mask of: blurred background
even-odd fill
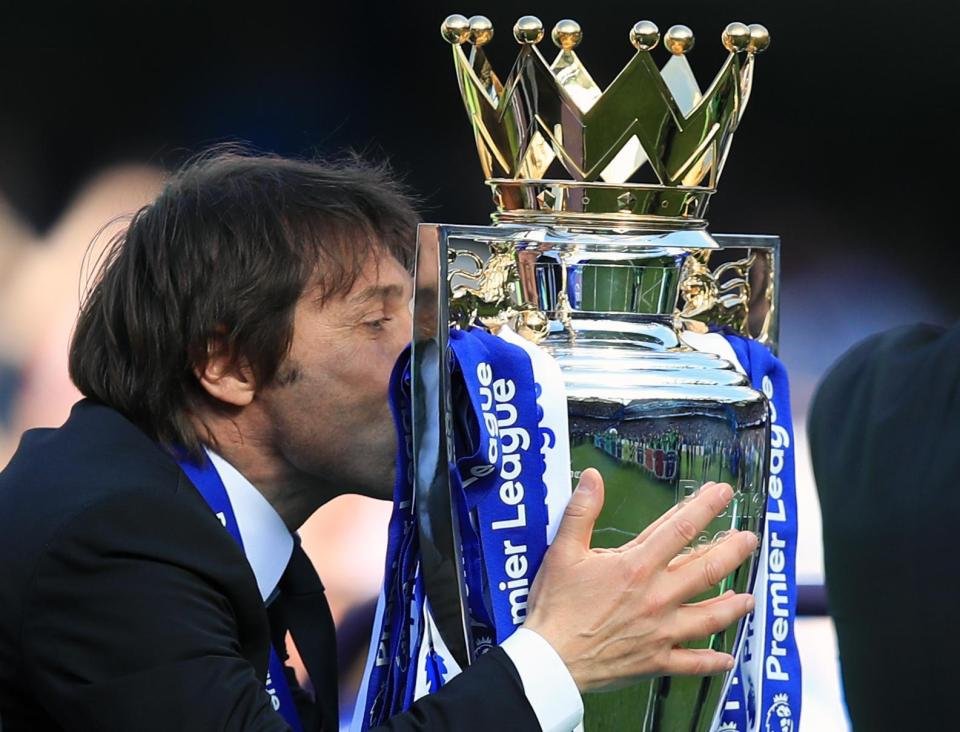
[[[335,155],[350,147],[376,159],[386,157],[426,199],[425,219],[456,223],[484,223],[491,209],[439,23],[450,12],[487,14],[498,34],[487,50],[503,76],[517,52],[509,30],[519,14],[534,13],[550,28],[559,18],[574,17],[585,30],[579,53],[600,85],[607,85],[633,54],[626,35],[636,20],[689,24],[698,39],[689,59],[704,89],[723,61],[720,33],[729,21],[762,22],[772,31],[772,48],[758,59],[754,92],[709,214],[712,232],[781,234],[783,242],[781,355],[791,374],[797,435],[800,517],[799,582],[823,584],[819,513],[803,427],[812,391],[832,361],[865,335],[905,322],[952,323],[960,310],[960,291],[951,275],[960,258],[951,238],[952,189],[945,185],[958,151],[947,111],[960,66],[949,35],[960,14],[956,6],[922,0],[911,3],[782,3],[694,1],[509,3],[493,0],[471,7],[438,2],[380,3],[356,1],[343,3],[264,3],[247,10],[235,2],[18,4],[6,7],[0,25],[0,466],[5,464],[25,427],[61,424],[77,396],[66,375],[66,347],[83,286],[96,259],[96,246],[123,226],[114,220],[153,199],[165,171],[212,143],[242,140],[261,150],[291,155]],[[304,529],[305,543],[325,581],[348,657],[359,655],[379,583],[389,505],[346,496],[323,509]],[[797,623],[804,664],[804,729],[846,730],[833,629],[828,616],[810,615]],[[547,39],[540,48],[549,59],[554,51]]]

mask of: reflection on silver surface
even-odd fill
[[[616,547],[632,538],[663,513],[708,481],[729,482],[736,493],[728,509],[691,543],[690,551],[709,545],[732,529],[754,531],[760,539],[766,498],[765,479],[769,433],[767,402],[731,364],[712,354],[688,350],[664,334],[671,329],[656,323],[622,323],[618,334],[608,316],[607,321],[576,321],[575,333],[550,336],[540,343],[561,365],[567,391],[573,480],[587,467],[598,467],[604,476],[606,500],[592,537],[594,547]],[[645,730],[710,730],[725,691],[726,678],[669,677],[652,680],[615,692],[584,695],[586,732],[639,728]],[[697,599],[706,599],[730,589],[742,592],[751,588],[753,559],[710,592]],[[740,639],[736,626],[693,646],[735,652]],[[645,328],[661,337],[636,338]]]
[[[593,534],[593,546],[612,548],[628,540],[707,481],[729,481],[736,493],[729,507],[687,549],[694,552],[733,529],[763,533],[769,437],[768,404],[738,369],[719,356],[690,349],[682,342],[683,329],[702,325],[679,318],[682,273],[694,250],[700,258],[705,250],[666,245],[662,236],[575,235],[564,231],[513,227],[451,227],[422,225],[420,236],[440,243],[429,252],[451,266],[433,280],[447,283],[433,310],[439,331],[448,305],[452,327],[482,327],[494,332],[506,324],[552,354],[561,368],[567,389],[573,483],[585,467],[598,467],[606,480],[606,502]],[[721,676],[705,678],[673,677],[655,679],[615,692],[584,695],[586,732],[629,729],[707,732],[717,717],[728,679]],[[700,600],[732,589],[743,592],[752,587],[753,558]],[[749,261],[775,263],[776,243],[768,237],[738,237],[735,245],[763,254]],[[698,645],[735,653],[744,629],[735,626]],[[448,605],[445,626],[462,638],[463,614]],[[775,325],[774,285],[760,287],[767,302],[765,323]],[[454,577],[445,576],[447,598],[461,591]],[[432,527],[432,544],[438,547],[438,527]],[[769,279],[776,271],[772,265],[763,271]],[[442,403],[440,394],[427,401]],[[438,482],[428,490],[444,490]]]
[[[446,368],[448,308],[445,289],[438,286],[445,278],[446,261],[436,230],[424,229],[419,232],[415,282],[414,315],[415,329],[411,354],[411,405],[414,499],[419,534],[421,571],[425,590],[435,614],[437,624],[455,661],[463,668],[472,661],[465,589],[461,567],[459,525],[455,519],[448,466],[454,458],[448,432],[450,405],[449,373]]]

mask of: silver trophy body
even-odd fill
[[[567,392],[572,483],[587,466],[600,468],[606,485],[605,505],[593,534],[594,547],[619,546],[708,480],[729,482],[736,489],[733,503],[687,548],[691,551],[730,530],[762,532],[770,438],[768,401],[729,360],[709,351],[707,330],[724,327],[776,348],[778,239],[760,236],[710,236],[704,216],[750,96],[757,57],[770,43],[764,27],[730,22],[720,37],[729,54],[710,86],[702,91],[685,57],[694,46],[693,31],[679,24],[661,34],[654,22],[638,21],[627,36],[636,53],[606,89],[596,83],[577,54],[584,35],[575,20],[559,20],[549,35],[559,52],[551,62],[538,49],[546,33],[539,18],[524,15],[512,28],[520,52],[507,78],[499,79],[485,52],[495,33],[488,18],[451,15],[440,28],[451,48],[456,76],[484,174],[496,208],[491,227],[422,226],[419,231],[412,362],[413,462],[425,589],[442,637],[461,668],[472,661],[473,649],[448,472],[454,454],[453,405],[447,366],[449,328],[510,328],[549,353],[560,366]],[[718,725],[729,676],[703,678],[662,677],[615,692],[585,695],[584,729],[706,732]],[[757,554],[709,594],[751,591]],[[704,641],[712,648],[736,654],[744,635],[743,623]],[[668,59],[661,67],[652,55],[666,50]]]
[[[493,331],[506,322],[548,352],[561,366],[567,394],[572,485],[585,467],[598,467],[605,478],[606,501],[593,535],[593,547],[613,547],[624,543],[707,481],[726,481],[736,489],[732,504],[689,547],[690,552],[733,529],[762,534],[769,456],[768,402],[727,359],[684,345],[683,332],[700,321],[683,322],[681,288],[697,291],[690,258],[708,251],[750,265],[735,271],[741,301],[755,291],[767,298],[774,292],[778,243],[773,237],[720,237],[722,248],[709,236],[582,234],[512,226],[460,227],[421,225],[414,313],[418,329],[413,358],[415,476],[426,587],[442,636],[461,666],[471,663],[473,646],[460,566],[459,546],[445,466],[456,457],[445,430],[453,406],[450,392],[438,375],[449,327],[485,327]],[[631,729],[707,732],[717,724],[729,678],[661,677],[619,691],[584,695],[586,732]],[[701,600],[727,591],[750,592],[756,555]],[[715,635],[702,646],[736,654],[743,636],[742,624]],[[753,315],[775,333],[775,301],[758,298]]]

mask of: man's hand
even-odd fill
[[[733,490],[726,484],[707,483],[693,499],[674,507],[636,537],[617,549],[590,549],[591,533],[603,504],[603,481],[596,469],[585,470],[531,590],[525,626],[543,636],[561,656],[581,692],[613,688],[656,675],[705,675],[732,669],[733,656],[708,649],[685,649],[681,643],[704,638],[725,628],[753,609],[753,597],[731,592],[703,602],[684,605],[686,601],[716,585],[739,566],[756,549],[757,539],[751,532],[734,532],[703,551],[677,556],[730,502]]]

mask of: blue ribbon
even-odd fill
[[[472,454],[458,458],[456,479],[462,486],[464,500],[458,503],[461,508],[461,535],[468,564],[467,579],[470,596],[483,597],[491,609],[473,620],[492,624],[497,644],[508,638],[525,619],[529,589],[546,551],[547,508],[543,477],[545,469],[539,425],[536,384],[529,357],[523,349],[479,329],[451,332],[450,343],[469,398],[478,441]],[[471,567],[471,557],[481,556],[483,578]]]
[[[765,530],[765,543],[755,589],[757,608],[747,622],[746,635],[726,700],[721,720],[725,730],[776,732],[791,732],[799,728],[802,686],[800,660],[795,640],[797,513],[794,461],[794,443],[787,373],[781,362],[763,344],[731,334],[725,336],[754,387],[766,395],[770,403],[771,431],[771,458]]]
[[[409,346],[401,355],[394,367],[389,386],[390,403],[398,438],[393,512],[389,523],[388,540],[381,608],[373,641],[376,645],[360,703],[362,711],[361,728],[378,726],[413,702],[416,658],[423,626],[420,580],[417,576],[419,549],[418,533],[416,529],[412,468],[412,443],[410,401]]]
[[[536,402],[537,389],[529,357],[523,349],[478,329],[451,332],[449,366],[455,393],[467,395],[452,406],[457,413],[450,477],[461,533],[464,567],[475,653],[482,653],[510,635],[525,619],[527,594],[546,550],[547,507],[545,503],[543,443],[539,422],[542,412]],[[427,679],[429,691],[436,691],[449,678],[452,662],[434,645],[425,651],[423,668],[418,668],[421,646],[425,641],[425,599],[419,569],[419,546],[412,479],[409,350],[400,357],[392,374],[389,395],[399,438],[394,495],[394,511],[390,521],[384,584],[374,638],[377,648],[371,659],[359,702],[362,712],[359,728],[364,730],[382,723],[412,704],[419,672]]]
[[[185,457],[178,459],[179,465],[214,513],[242,550],[244,546],[238,523],[228,495],[221,478],[208,456],[204,454],[202,464]],[[285,674],[285,668],[276,651],[271,644],[266,683],[266,690],[273,706],[295,732],[304,732],[294,703]]]

